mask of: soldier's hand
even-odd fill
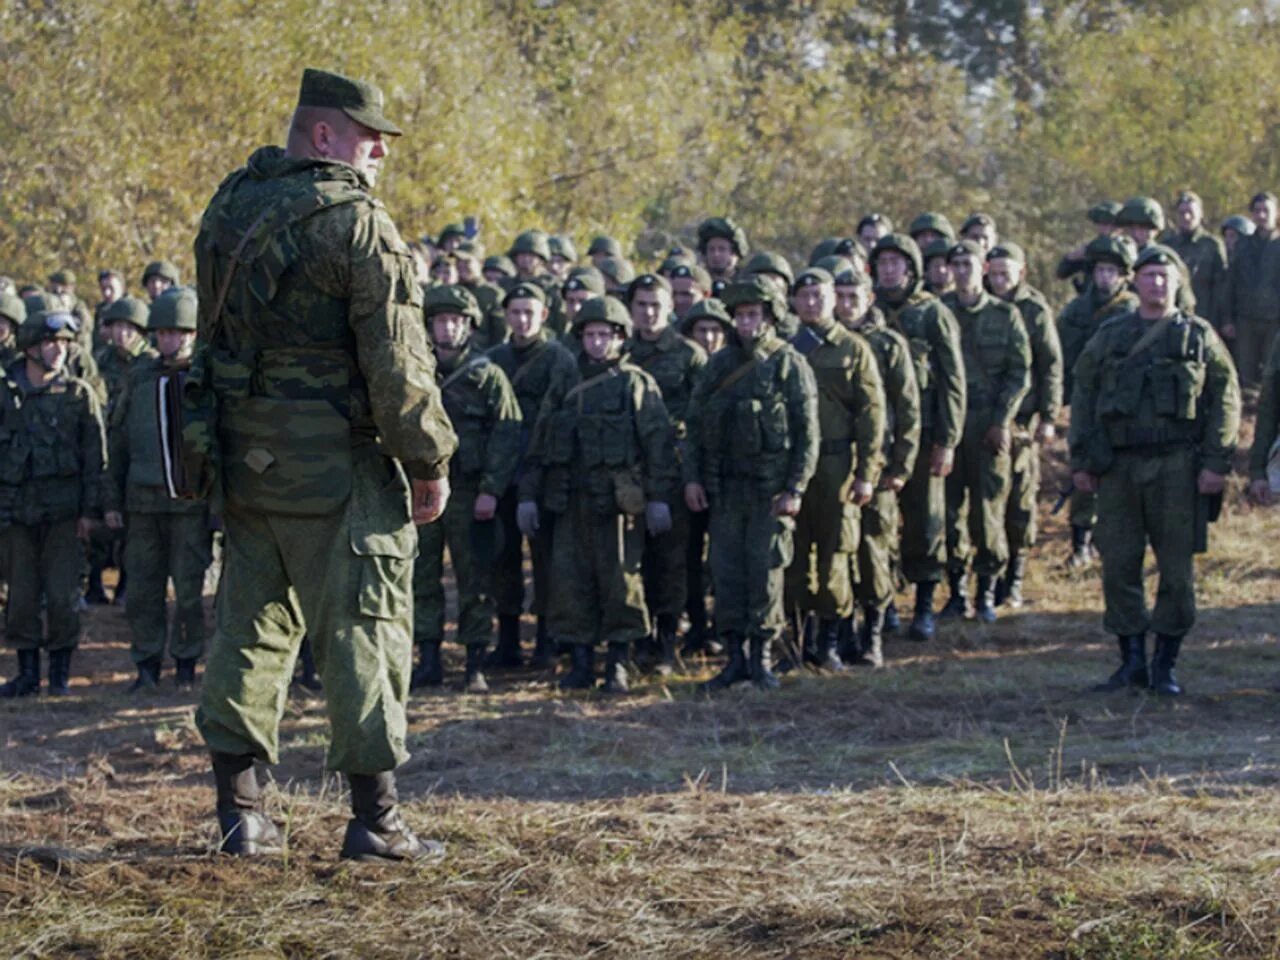
[[[441,516],[445,509],[450,495],[450,486],[446,476],[432,480],[412,479],[412,519],[415,524],[421,525],[433,522]]]
[[[1084,471],[1075,471],[1072,475],[1072,481],[1074,486],[1077,491],[1083,494],[1094,494],[1098,492],[1099,483],[1097,475]]]
[[[879,485],[880,489],[898,493],[904,488],[906,481],[906,477],[896,475],[882,475]]]
[[[800,497],[785,491],[774,498],[771,511],[773,516],[778,517],[788,516],[793,517],[799,513],[802,501]]]
[[[1222,493],[1225,485],[1225,479],[1223,475],[1207,469],[1201,469],[1197,479],[1197,487],[1200,494],[1210,496]]]
[[[473,516],[476,521],[487,521],[493,519],[496,513],[497,503],[497,498],[491,494],[485,493],[480,493],[475,498],[473,510]]]
[[[855,480],[851,492],[850,498],[851,502],[859,506],[863,506],[870,502],[874,493],[874,489],[871,483],[865,480]]]
[[[540,525],[538,505],[532,501],[521,501],[517,507],[517,526],[525,537],[532,538],[538,531]]]
[[[1252,482],[1249,488],[1249,496],[1256,502],[1262,505],[1268,505],[1274,500],[1269,481],[1265,479],[1260,479]]]
[[[686,505],[691,512],[702,512],[708,509],[709,503],[704,487],[698,482],[686,484],[684,491],[684,497]]]
[[[119,511],[107,511],[104,515],[104,519],[107,527],[113,530],[123,529],[124,525],[124,519],[122,515]]]
[[[1054,424],[1050,422],[1043,421],[1038,424],[1036,432],[1036,441],[1040,443],[1045,443],[1052,442],[1056,436],[1056,428]]]
[[[646,526],[649,534],[660,535],[669,532],[672,528],[672,517],[669,505],[662,501],[649,501],[646,506]]]
[[[1011,433],[1008,428],[999,424],[991,426],[984,435],[984,443],[991,452],[1001,454],[1009,449],[1011,441]]]
[[[79,517],[76,522],[76,535],[79,540],[87,542],[90,538],[94,525],[94,521],[85,517]]]
[[[934,445],[931,450],[930,459],[930,471],[933,476],[946,477],[951,473],[954,465],[954,449],[937,445]]]
[[[1234,323],[1224,323],[1219,332],[1224,339],[1229,339],[1234,340],[1238,334]]]

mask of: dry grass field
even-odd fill
[[[288,832],[287,856],[271,862],[236,863],[212,854],[212,785],[192,718],[196,696],[165,689],[144,701],[130,698],[124,614],[110,607],[91,611],[72,698],[0,704],[0,955],[23,957],[816,957],[1153,958],[1280,957],[1280,646],[1280,510],[1255,511],[1234,499],[1199,565],[1201,618],[1179,666],[1188,694],[1173,703],[1134,693],[1099,695],[1083,692],[1113,668],[1114,643],[1101,632],[1098,571],[1067,574],[1061,517],[1049,520],[1028,592],[1034,602],[991,627],[948,624],[928,646],[890,639],[887,670],[843,676],[791,675],[773,696],[744,689],[710,700],[693,689],[716,665],[699,662],[673,681],[642,684],[626,699],[556,695],[544,674],[498,674],[490,696],[465,696],[453,689],[412,698],[412,759],[400,775],[409,820],[450,845],[447,862],[424,869],[354,866],[335,859],[346,811],[338,782],[321,770],[326,734],[322,699],[294,698],[286,715],[285,752],[268,803]]]

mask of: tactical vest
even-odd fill
[[[84,465],[81,461],[81,441],[79,430],[84,405],[89,403],[87,387],[78,381],[64,380],[44,389],[24,393],[11,377],[0,388],[5,407],[0,412],[0,525],[75,518],[81,514]]]
[[[776,491],[786,480],[793,442],[783,380],[795,375],[794,364],[802,362],[792,347],[784,343],[774,343],[770,354],[752,359],[750,352],[739,348],[727,347],[718,353],[704,375],[712,378],[712,389],[706,400],[701,443],[706,453],[707,490],[714,493],[720,488],[720,478],[734,477],[757,482],[761,489]],[[753,363],[750,371],[732,383],[728,383],[738,368],[749,361]]]
[[[148,365],[145,375],[141,370],[133,379],[125,425],[129,455],[129,463],[126,481],[130,486],[164,487],[164,469],[158,429],[156,378],[162,367],[158,361]]]

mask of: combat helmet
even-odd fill
[[[732,319],[722,302],[716,298],[709,297],[693,304],[681,324],[681,333],[686,336],[691,336],[695,322],[702,320],[713,320],[721,324],[727,334],[731,334],[733,330]]]
[[[1165,226],[1165,219],[1163,209],[1158,201],[1153,198],[1144,196],[1135,196],[1125,201],[1116,217],[1115,222],[1117,226],[1130,226],[1145,227],[1155,230],[1162,230]]]
[[[166,330],[176,330],[194,333],[198,327],[198,298],[196,290],[191,287],[173,287],[162,293],[150,306],[150,328],[155,331]]]
[[[436,315],[447,313],[459,314],[469,319],[473,328],[479,325],[483,315],[474,296],[466,287],[459,285],[440,285],[429,289],[425,296],[423,309],[424,319],[428,321]]]
[[[551,253],[547,234],[540,230],[529,230],[517,235],[507,255],[514,260],[516,255],[522,253],[534,254],[546,261],[550,261]]]
[[[788,311],[787,303],[774,287],[764,277],[757,275],[749,275],[728,284],[720,296],[726,310],[731,316],[739,306],[756,303],[764,304],[770,316],[771,322],[775,324],[787,315]]]
[[[1088,244],[1085,251],[1086,260],[1091,264],[1105,262],[1114,264],[1126,273],[1132,271],[1137,254],[1135,245],[1129,237],[1121,235],[1097,237]]]
[[[911,265],[917,280],[923,277],[923,258],[919,247],[909,235],[898,233],[890,233],[880,238],[876,243],[870,254],[870,259],[873,265],[881,254],[887,251],[895,251],[907,258]]]
[[[741,258],[746,257],[750,251],[749,245],[745,231],[730,218],[726,217],[711,217],[701,222],[697,229],[697,248],[700,253],[705,253],[706,246],[711,239],[718,238],[726,239],[732,244],[737,255]]]
[[[931,231],[937,233],[944,238],[954,242],[956,233],[952,224],[945,215],[935,212],[924,212],[917,216],[908,227],[908,233],[914,239],[922,232]]]
[[[794,273],[788,260],[780,254],[766,251],[761,251],[752,255],[741,270],[743,275],[752,275],[768,273],[776,275],[784,279],[789,289],[794,281]]]
[[[574,319],[571,331],[573,336],[581,337],[583,330],[588,323],[595,322],[607,323],[619,329],[625,338],[630,339],[633,331],[632,321],[628,310],[619,300],[611,296],[592,298],[584,302]]]
[[[49,339],[75,340],[79,330],[79,323],[75,316],[66,311],[48,312],[39,310],[29,314],[18,330],[17,339],[17,348],[23,350]]]
[[[103,324],[107,325],[122,321],[130,323],[143,332],[151,329],[151,316],[152,310],[143,300],[130,296],[126,296],[113,301],[104,311],[101,319]]]

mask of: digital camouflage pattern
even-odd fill
[[[1234,250],[1227,276],[1227,289],[1222,320],[1235,325],[1236,335],[1234,354],[1244,384],[1251,385],[1258,381],[1260,368],[1272,339],[1280,328],[1280,236],[1268,236],[1259,231],[1240,238]]]
[[[1178,254],[1187,268],[1195,298],[1197,314],[1206,319],[1217,328],[1221,327],[1227,296],[1228,269],[1226,250],[1222,240],[1200,226],[1190,233],[1172,230],[1165,233],[1159,241]]]

